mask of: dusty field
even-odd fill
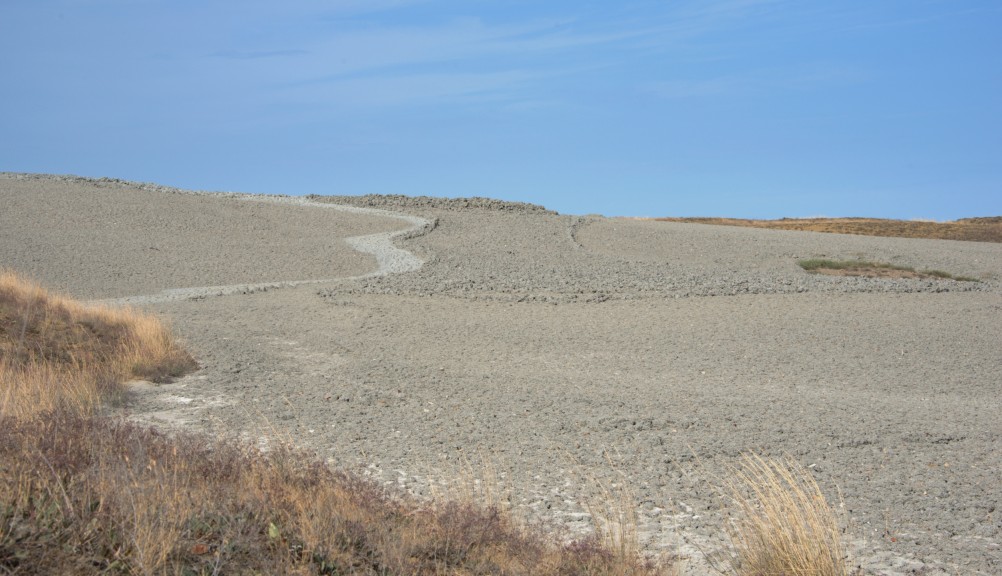
[[[647,549],[689,556],[691,573],[707,571],[702,555],[719,553],[722,519],[712,476],[747,450],[793,455],[811,468],[833,502],[841,500],[855,527],[854,560],[871,573],[988,574],[1002,572],[1002,422],[999,390],[1002,385],[1002,245],[988,243],[872,237],[557,215],[534,207],[493,202],[390,198],[312,198],[319,203],[350,203],[408,214],[408,222],[375,212],[345,212],[320,206],[248,201],[239,196],[193,195],[120,182],[0,176],[0,263],[88,299],[133,299],[171,317],[205,368],[171,385],[138,387],[128,412],[136,419],[242,437],[265,445],[286,438],[335,462],[420,494],[438,493],[459,476],[480,475],[505,490],[516,508],[581,529],[587,526],[587,503],[601,499],[601,484],[630,487]],[[807,275],[795,261],[810,258],[860,258],[983,278],[983,283]],[[366,254],[351,250],[345,238],[411,230],[395,244],[425,262],[419,270],[392,274],[395,255],[376,242]],[[316,284],[280,287],[284,281],[326,280]]]
[[[1002,217],[966,218],[949,222],[910,221],[869,218],[785,218],[777,220],[756,220],[725,218],[706,218],[692,217],[655,219],[662,221],[750,227],[779,230],[794,230],[890,237],[938,239],[990,242],[1002,242]]]

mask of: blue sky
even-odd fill
[[[199,189],[298,194],[390,193],[447,196],[487,196],[540,203],[565,213],[652,216],[866,216],[939,219],[1002,214],[1002,4],[998,0],[802,1],[766,0],[645,1],[337,0],[0,0],[0,170],[107,176]]]

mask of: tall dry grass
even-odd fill
[[[401,495],[390,495],[374,484],[330,469],[301,454],[279,450],[266,455],[230,445],[210,445],[192,436],[171,436],[105,419],[61,413],[0,430],[0,574],[107,573],[141,574],[216,573],[314,574],[623,575],[654,575],[668,572],[608,549],[594,538],[563,544],[546,532],[518,523],[498,509],[460,501],[417,502]]]
[[[38,284],[11,271],[0,271],[0,380],[4,385],[0,398],[0,416],[26,417],[58,409],[66,409],[89,415],[103,403],[121,396],[123,382],[137,378],[158,381],[195,369],[196,364],[161,319],[132,309],[86,306],[67,297],[49,292]]]
[[[0,492],[0,574],[230,574],[569,575],[584,574],[627,576],[664,574],[664,570],[606,548],[596,537],[565,544],[543,531],[518,522],[497,506],[468,501],[417,502],[346,473],[335,471],[309,457],[281,446],[269,454],[188,434],[169,435],[100,416],[99,407],[122,394],[122,382],[130,378],[163,379],[193,368],[194,363],[161,321],[135,311],[85,307],[9,272],[0,275]]]
[[[751,576],[786,575],[799,576],[849,576],[849,569],[839,521],[811,473],[791,457],[781,460],[769,459],[753,454],[745,454],[740,465],[731,469],[724,483],[736,515],[727,528],[735,554],[731,557],[730,569],[736,574]]]

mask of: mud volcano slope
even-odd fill
[[[205,368],[173,384],[137,390],[128,411],[134,419],[241,437],[266,447],[283,438],[308,447],[337,465],[361,469],[384,483],[425,495],[440,493],[462,473],[484,474],[527,514],[586,531],[600,485],[629,486],[644,547],[687,557],[689,574],[708,573],[704,555],[721,553],[721,504],[710,477],[746,451],[791,455],[811,469],[833,503],[841,499],[853,525],[852,559],[869,573],[990,574],[1002,573],[1002,422],[1002,287],[1002,246],[984,243],[863,237],[559,215],[535,206],[489,200],[388,197],[312,197],[313,202],[384,210],[435,223],[395,242],[423,265],[411,272],[365,276],[378,265],[373,257],[355,253],[339,238],[413,228],[414,221],[216,196],[193,196],[117,183],[0,177],[1,262],[92,298],[124,297],[182,287],[315,278],[324,283],[146,304],[171,316]],[[812,276],[797,267],[798,258],[859,258],[982,278],[981,282]],[[117,211],[140,196],[164,219],[152,233]],[[172,243],[176,257],[155,261],[137,247],[137,236]],[[216,232],[187,233],[177,224],[211,209]],[[266,225],[248,231],[246,210]],[[226,246],[225,258],[203,246]]]
[[[375,256],[353,248],[348,238],[411,228],[415,224],[374,210],[320,210],[301,199],[233,194],[199,194],[156,185],[67,177],[0,174],[0,240],[4,247],[1,264],[32,275],[47,285],[67,290],[82,298],[108,298],[152,294],[169,289],[245,285],[246,290],[262,284],[364,275],[380,268]]]

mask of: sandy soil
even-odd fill
[[[687,556],[689,573],[706,573],[704,554],[721,554],[721,503],[712,478],[746,450],[792,455],[807,466],[853,522],[853,561],[870,573],[991,574],[1002,572],[1002,418],[1002,285],[1002,246],[982,243],[866,237],[559,215],[535,207],[497,202],[373,197],[311,198],[315,202],[390,210],[409,217],[400,221],[383,212],[348,212],[282,201],[250,202],[238,195],[196,195],[120,182],[0,176],[0,265],[22,270],[79,296],[96,299],[162,294],[166,289],[266,283],[265,288],[148,300],[145,306],[170,316],[205,368],[170,385],[137,388],[128,410],[134,419],[245,438],[265,446],[283,439],[314,450],[322,457],[418,494],[435,495],[458,478],[482,477],[528,514],[585,531],[605,485],[629,489],[646,549]],[[985,278],[984,282],[836,277],[806,274],[795,261],[805,257],[861,258]],[[418,271],[377,274],[389,260],[378,245],[365,254],[352,250],[344,238],[408,232],[395,243],[424,262]],[[290,280],[328,280],[317,284],[285,286]]]

